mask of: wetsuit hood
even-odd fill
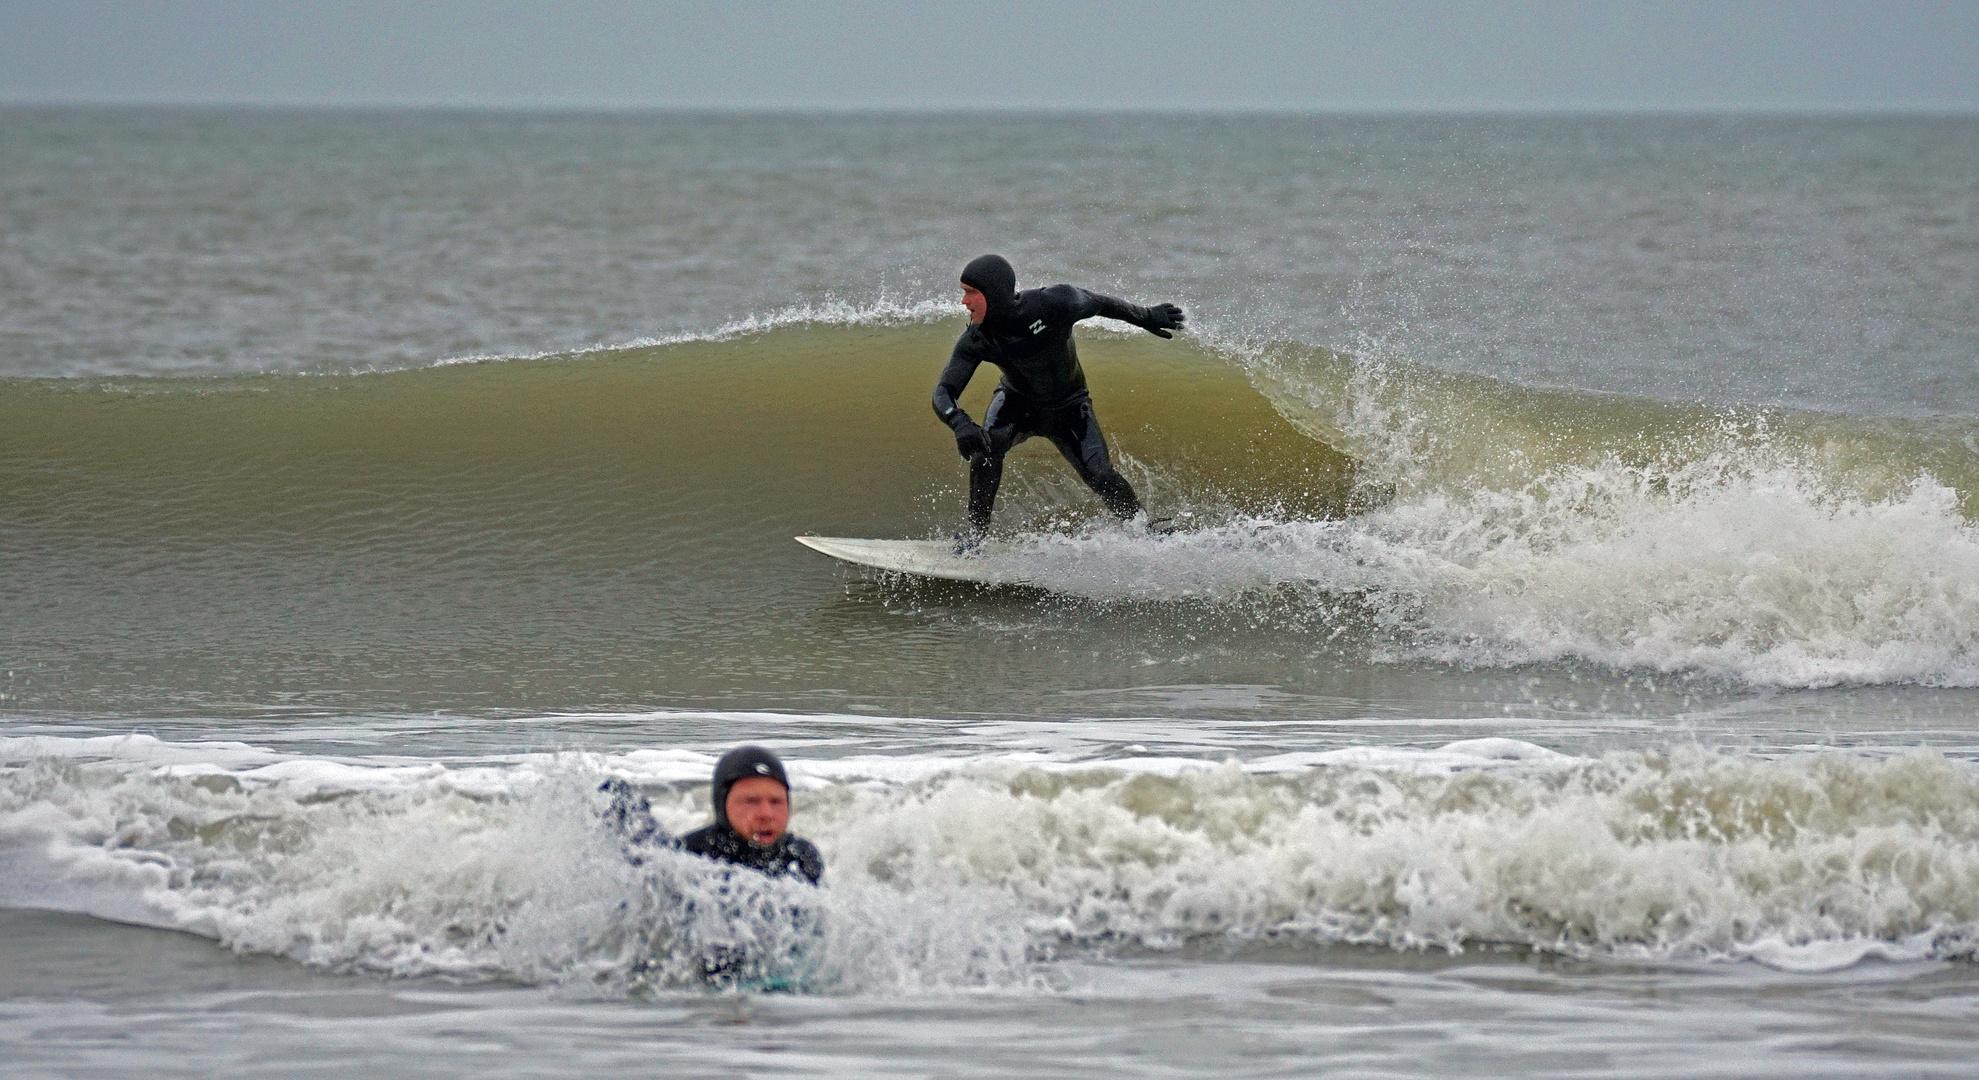
[[[761,746],[745,745],[732,749],[717,762],[712,779],[713,806],[716,824],[732,829],[726,815],[726,801],[729,791],[737,781],[758,775],[774,779],[788,791],[789,783],[784,767],[775,754]]]
[[[1015,313],[1017,303],[1015,270],[1001,255],[985,254],[970,261],[961,272],[960,281],[982,292],[988,304],[986,323],[1008,318]]]

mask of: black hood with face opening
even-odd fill
[[[730,789],[737,781],[754,776],[762,776],[775,780],[788,791],[789,782],[783,766],[774,753],[760,746],[744,745],[732,749],[717,762],[712,782],[715,821],[722,826],[729,826],[725,803]]]
[[[1014,315],[1017,304],[1016,275],[1010,263],[1000,255],[985,254],[970,261],[961,272],[960,281],[982,292],[988,304],[988,311],[985,322],[1005,321]]]

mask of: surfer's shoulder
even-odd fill
[[[979,324],[971,324],[963,330],[956,340],[953,352],[958,355],[973,355],[988,351],[992,344],[991,339]]]
[[[981,326],[971,325],[958,338],[951,352],[950,364],[977,364],[988,363],[1000,365],[1012,340],[1000,336]]]
[[[822,856],[815,844],[801,837],[787,834],[783,839],[785,872],[794,869],[797,875],[814,884],[820,883],[823,870]]]
[[[719,824],[711,824],[684,834],[678,843],[683,851],[700,856],[727,857],[734,845],[725,841],[734,832]]]
[[[804,838],[793,835],[787,835],[784,839],[789,850],[793,856],[809,863],[816,863],[821,864],[822,858],[819,850],[814,843]]]
[[[1096,312],[1092,294],[1076,286],[1061,283],[1037,290],[1039,315],[1049,323],[1068,327],[1072,324],[1092,316]]]
[[[1023,291],[1018,294],[1016,307],[1018,321],[1027,322],[1040,317],[1052,319],[1075,308],[1082,293],[1076,287],[1062,283]]]

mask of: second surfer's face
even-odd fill
[[[790,808],[787,788],[770,777],[746,777],[735,782],[729,789],[726,797],[725,814],[732,829],[752,843],[761,846],[773,845],[787,830]]]
[[[987,312],[987,299],[981,291],[964,283],[961,287],[963,295],[963,302],[969,313],[971,323],[979,325],[985,320]]]

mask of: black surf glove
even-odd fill
[[[958,423],[954,429],[958,451],[964,459],[972,459],[978,456],[987,456],[993,451],[988,433],[980,426],[974,422],[965,418]]]
[[[1183,329],[1186,316],[1181,308],[1171,303],[1164,303],[1147,308],[1147,319],[1142,324],[1143,328],[1156,335],[1165,339],[1173,337],[1170,331]]]

